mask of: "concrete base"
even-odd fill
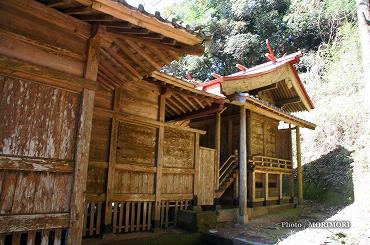
[[[198,212],[191,210],[182,210],[178,212],[177,219],[177,227],[184,230],[191,232],[204,232],[216,227],[217,220],[216,211],[204,211]]]

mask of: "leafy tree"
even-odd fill
[[[208,35],[208,39],[204,55],[199,57],[188,56],[177,62],[173,62],[170,66],[166,67],[165,71],[184,77],[189,73],[195,78],[203,81],[211,76],[212,72],[226,75],[237,71],[234,64],[239,63],[247,66],[251,66],[267,61],[264,55],[267,51],[265,45],[265,38],[270,40],[277,56],[281,56],[286,53],[302,50],[307,51],[316,50],[322,45],[334,40],[338,27],[347,21],[352,21],[355,15],[354,6],[354,0],[237,0],[233,1],[229,0],[189,0],[172,6],[165,10],[164,14],[171,18],[184,21],[195,27],[199,28]]]

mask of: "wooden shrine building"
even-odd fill
[[[135,8],[122,1],[102,0],[7,0],[0,3],[0,244],[81,244],[82,238],[97,237],[109,233],[123,233],[161,229],[176,223],[177,213],[195,207],[209,208],[217,204],[225,205],[238,199],[241,223],[247,222],[247,206],[267,205],[293,199],[292,183],[286,192],[282,186],[286,175],[292,179],[291,129],[297,132],[297,150],[299,193],[298,201],[302,201],[299,127],[314,129],[315,125],[288,113],[312,109],[312,104],[293,66],[300,59],[298,53],[249,69],[239,65],[242,71],[197,86],[160,72],[160,68],[187,54],[202,55],[204,38],[198,33],[173,21],[164,20],[159,13],[153,15],[146,12],[142,6]],[[277,128],[280,120],[292,126],[284,129]]]

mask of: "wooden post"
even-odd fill
[[[86,205],[85,202],[85,197],[89,157],[91,133],[93,112],[95,95],[95,91],[84,89],[82,93],[82,97],[80,107],[80,114],[77,135],[75,158],[74,183],[72,189],[72,194],[70,208],[70,228],[68,233],[67,244],[81,244],[82,239],[83,225]],[[87,53],[87,60],[84,71],[84,77],[88,79],[96,81],[97,77],[99,60],[100,38],[97,34],[97,29],[95,28],[92,32],[92,36],[89,41]]]
[[[117,87],[114,93],[113,109],[114,113],[112,118],[111,125],[110,145],[109,156],[108,168],[107,179],[106,199],[105,212],[105,216],[104,229],[108,232],[112,232],[112,223],[111,225],[112,217],[112,197],[114,190],[114,181],[115,169],[117,149],[118,132],[119,126],[119,122],[116,118],[116,112],[119,112],[120,102],[121,91]]]
[[[281,172],[278,177],[279,179],[278,178],[279,197],[279,203],[281,203],[283,198],[283,175]]]
[[[195,201],[194,206],[197,206],[198,204],[199,189],[201,165],[200,167],[200,155],[199,140],[200,138],[199,133],[195,133],[195,140],[194,145],[195,143],[194,152],[194,171],[195,169],[194,177],[194,181],[193,186]]]
[[[248,180],[249,184],[249,204],[252,208],[254,206],[255,200],[255,171],[251,169],[249,172],[249,176]]]
[[[292,151],[293,153],[292,135],[292,131],[291,124],[289,124],[289,155],[291,161],[292,173],[290,175],[290,197],[291,195],[290,202],[294,203],[294,196],[295,195],[294,190],[294,182],[293,165],[293,156]]]
[[[220,158],[221,144],[220,140],[221,136],[221,113],[217,113],[216,116],[215,136],[215,147],[216,151],[215,158],[216,156],[215,165],[215,190],[218,190],[219,188],[219,176]]]
[[[265,173],[264,184],[264,194],[265,198],[264,205],[267,205],[269,196],[269,189],[268,184],[269,186],[269,180],[268,173]]]
[[[297,169],[298,187],[298,204],[301,205],[303,204],[303,181],[302,170],[301,153],[300,134],[300,129],[297,125],[296,127],[296,144],[297,150],[296,148],[297,160]]]
[[[156,175],[155,198],[155,204],[154,223],[154,227],[155,231],[158,231],[161,227],[160,223],[161,205],[161,189],[162,177],[163,151],[164,131],[164,127],[162,123],[158,130],[157,147],[157,160],[156,164],[157,170]],[[162,93],[159,98],[159,121],[164,123],[165,119],[165,111],[166,97],[165,93]]]
[[[246,109],[243,105],[240,108],[240,135],[239,166],[240,170],[239,175],[240,173],[239,182],[239,223],[241,224],[245,224],[248,222],[247,207],[247,159],[246,124]]]

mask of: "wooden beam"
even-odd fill
[[[81,92],[84,87],[91,90],[97,90],[97,85],[96,81],[87,78],[83,78],[63,72],[42,66],[31,64],[17,59],[11,58],[0,54],[0,74],[7,76],[25,79],[30,80],[50,86],[61,88],[68,90],[68,91]]]
[[[257,95],[259,92],[273,90],[277,88],[277,83],[275,83],[273,84],[259,88],[255,89],[249,91],[249,94],[253,95]]]
[[[106,117],[113,118],[111,117],[116,116],[118,121],[123,121],[133,123],[131,124],[141,125],[159,128],[162,124],[165,128],[171,128],[189,132],[196,132],[202,135],[206,134],[206,131],[188,127],[183,127],[164,122],[159,122],[159,121],[140,116],[135,115],[127,113],[119,112],[114,112],[111,110],[95,107],[94,114],[99,115]]]
[[[176,103],[172,97],[174,97],[172,96],[170,97],[168,97],[167,100],[170,104],[172,104],[173,107],[176,107],[180,112],[181,110],[181,114],[186,114],[187,111],[181,106],[177,103]]]
[[[160,33],[167,37],[172,38],[189,45],[195,45],[201,43],[203,39],[193,34],[191,34],[184,30],[176,28],[171,25],[162,22],[155,18],[148,16],[137,11],[126,7],[120,3],[109,1],[111,0],[91,0],[92,4],[92,8],[100,12],[113,16],[117,18],[131,23],[135,23],[136,25],[150,30],[154,32]]]
[[[213,114],[222,112],[224,109],[224,107],[219,105],[215,105],[215,106],[210,107],[197,111],[190,112],[179,116],[173,117],[168,119],[168,121],[175,121],[190,120],[205,117]]]
[[[301,98],[299,97],[292,97],[292,98],[281,100],[276,102],[276,106],[280,107],[288,104],[298,103],[301,102]]]
[[[88,165],[90,148],[91,130],[95,95],[95,91],[87,89],[83,89],[81,96],[80,113],[77,134],[75,161],[74,183],[72,188],[70,228],[68,232],[68,244],[81,243],[82,239],[83,226],[85,211],[85,197],[88,169]],[[95,81],[97,77],[99,60],[100,42],[100,37],[97,32],[97,28],[93,28],[92,35],[89,41],[87,53],[87,59],[84,71],[84,77],[91,80]]]
[[[0,156],[0,169],[3,170],[31,171],[34,172],[50,172],[69,173],[73,173],[74,167],[73,161],[58,160],[48,159],[33,158],[25,157],[14,157]]]
[[[298,204],[301,205],[303,204],[303,180],[301,155],[301,151],[300,132],[300,128],[298,127],[296,127],[296,144],[297,150],[296,148],[297,164],[297,169],[298,187]]]
[[[162,49],[171,50],[180,54],[181,55],[187,54],[196,55],[200,55],[204,52],[204,48],[200,45],[196,45],[192,46],[176,43],[176,46],[166,43],[161,42],[160,39],[147,38],[140,36],[142,35],[138,35],[127,33],[114,33],[106,31],[105,35],[109,36],[113,39],[128,40],[138,43],[138,42],[143,44],[149,47],[155,47],[159,49]]]
[[[191,101],[190,100],[188,97],[182,94],[179,94],[179,96],[183,98],[194,110],[198,110],[199,107],[195,106],[195,104]]]
[[[239,217],[238,219],[240,224],[245,224],[248,222],[247,205],[247,152],[246,129],[246,108],[242,105],[240,108],[240,136],[239,163]]]
[[[55,8],[56,7],[62,7],[62,6],[70,4],[73,1],[71,0],[48,0],[46,4],[49,7]]]
[[[133,49],[149,63],[154,67],[154,68],[159,70],[161,67],[154,59],[147,54],[145,52],[139,45],[139,44],[131,40],[127,40],[129,39],[123,41],[126,43]],[[120,46],[121,46],[121,43],[119,42],[116,43]]]
[[[56,213],[52,214],[33,214],[23,215],[19,214],[13,215],[0,215],[0,234],[2,233],[23,232],[31,230],[52,229],[64,228],[68,228],[70,216],[69,213]]]

